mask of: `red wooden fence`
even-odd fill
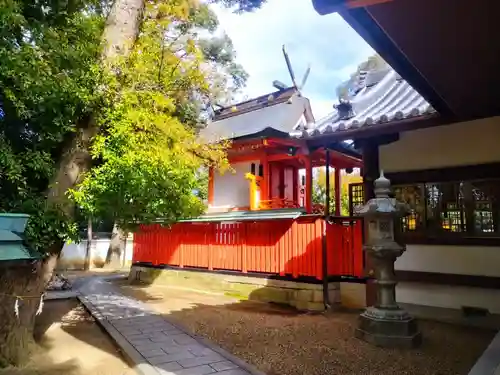
[[[150,263],[157,266],[164,265],[199,268],[211,270],[225,270],[286,275],[315,277],[322,280],[323,275],[322,238],[324,225],[326,225],[328,275],[349,276],[361,277],[363,273],[362,234],[360,219],[351,219],[330,223],[319,217],[284,220],[233,223],[215,222],[204,223],[190,222],[177,223],[170,228],[153,225],[143,226],[134,237],[133,263]]]

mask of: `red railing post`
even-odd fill
[[[180,225],[179,236],[179,261],[179,266],[180,268],[184,268],[184,250],[185,246],[184,235],[184,231],[185,229],[183,225],[182,224],[178,224],[176,225]]]
[[[209,223],[206,232],[208,237],[207,241],[208,247],[208,268],[209,270],[213,270],[213,244],[216,233],[215,226],[213,223]]]
[[[247,267],[247,251],[246,247],[247,241],[247,224],[246,222],[242,222],[241,224],[240,222],[241,228],[241,266],[243,274],[248,272]]]

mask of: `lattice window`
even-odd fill
[[[477,181],[472,183],[472,194],[474,205],[474,209],[473,213],[474,217],[474,231],[478,233],[492,233],[498,231],[498,202],[499,184],[495,181]]]
[[[449,182],[438,182],[398,185],[394,185],[394,194],[397,199],[408,204],[411,213],[401,221],[401,231],[428,234],[434,237],[440,235],[449,235],[484,236],[500,234],[500,201],[500,180],[480,180]]]
[[[447,183],[439,183],[425,184],[427,199],[427,225],[430,229],[435,231],[466,232],[466,216],[464,204],[463,182],[449,182]]]
[[[364,204],[364,188],[363,183],[351,183],[353,184],[349,184],[349,211],[351,216],[355,215],[354,214],[354,210],[356,207]]]
[[[409,215],[401,219],[401,229],[403,232],[414,231],[418,230],[422,228],[425,208],[424,185],[422,184],[418,184],[416,185],[410,185],[398,186],[394,188],[394,195],[396,199],[407,204],[410,210]]]

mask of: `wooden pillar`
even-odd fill
[[[336,167],[335,168],[334,184],[335,188],[335,215],[337,216],[341,216],[341,187],[342,189],[341,182],[341,172],[340,168]]]
[[[312,191],[313,177],[312,162],[309,156],[305,159],[305,177],[306,182],[305,191],[305,202],[306,212],[308,213],[312,213]]]
[[[211,206],[213,205],[214,197],[214,171],[213,167],[210,167],[209,169],[208,184],[208,205]]]
[[[270,169],[270,165],[267,156],[267,154],[261,161],[263,168],[263,179],[261,185],[261,200],[270,200],[271,192]]]
[[[90,265],[92,254],[92,248],[93,236],[92,229],[93,231],[92,225],[93,227],[92,219],[90,216],[88,219],[87,236],[87,240],[85,256],[84,263],[84,270],[87,271],[90,269]]]
[[[285,191],[285,169],[283,164],[279,164],[279,197],[280,199],[284,199]]]
[[[374,192],[374,181],[378,178],[380,173],[379,162],[379,144],[367,141],[363,141],[362,146],[363,167],[362,171],[363,175],[364,193],[364,197],[365,203],[369,200],[375,197]]]
[[[374,190],[374,181],[378,178],[380,173],[379,166],[379,144],[374,142],[370,142],[366,140],[361,145],[363,161],[363,167],[362,171],[364,190],[364,199],[365,203],[369,200],[375,197]],[[366,302],[367,306],[372,306],[376,303],[377,297],[377,289],[375,281],[372,277],[371,272],[373,268],[372,260],[365,255],[365,273],[368,277],[366,285]]]
[[[298,178],[298,169],[295,167],[293,167],[293,196],[294,204],[299,205],[298,198],[299,179]]]
[[[325,173],[325,216],[329,216],[331,214],[330,209],[330,152],[327,148],[325,154],[326,154]]]

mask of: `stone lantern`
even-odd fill
[[[365,242],[363,248],[372,263],[377,289],[377,300],[375,306],[369,307],[361,314],[356,332],[356,337],[381,347],[404,347],[409,348],[418,346],[421,342],[421,335],[415,319],[397,305],[395,295],[396,280],[394,270],[394,264],[396,260],[405,250],[405,246],[398,244],[394,238],[394,226],[396,221],[408,214],[408,209],[406,205],[389,196],[391,192],[390,181],[384,177],[383,173],[374,183],[375,198],[369,200],[365,205],[358,207],[355,211],[357,215],[364,217],[365,233]]]

